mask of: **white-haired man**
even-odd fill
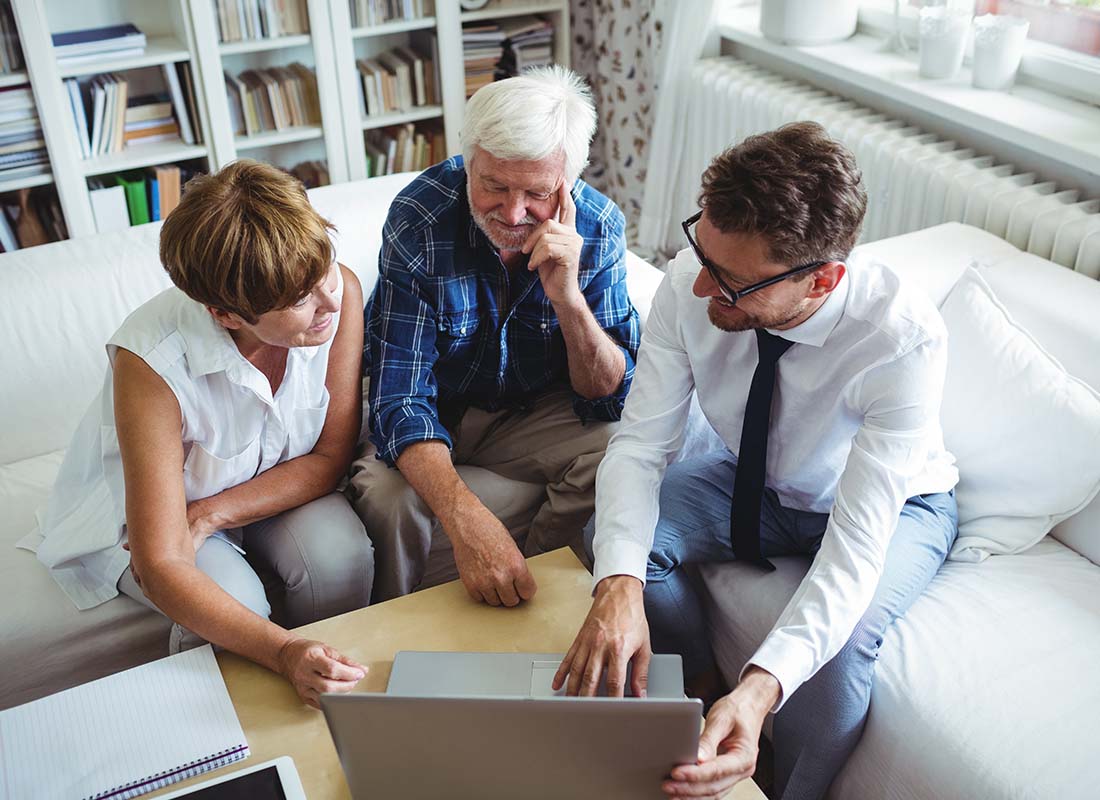
[[[527,555],[575,541],[593,511],[595,475],[631,381],[639,338],[638,319],[626,292],[624,218],[615,204],[577,178],[585,165],[597,118],[587,86],[569,70],[554,66],[484,86],[468,101],[462,133],[463,153],[427,170],[396,197],[384,226],[378,282],[366,309],[365,373],[369,379],[370,441],[354,464],[348,494],[370,531],[376,550],[375,602],[408,593],[422,583],[436,522],[452,543],[458,574],[471,596],[493,605],[515,606],[537,590],[514,538],[526,531]],[[547,487],[532,506],[500,490],[500,476]]]

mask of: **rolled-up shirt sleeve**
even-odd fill
[[[682,344],[676,319],[676,300],[670,277],[666,277],[657,291],[640,346],[634,384],[626,402],[621,425],[611,440],[597,473],[596,530],[593,548],[595,559],[593,587],[606,577],[613,575],[631,575],[645,583],[646,566],[658,517],[659,488],[668,465],[681,448],[695,385],[688,357]]]
[[[884,568],[888,546],[909,493],[908,486],[926,465],[931,428],[937,427],[946,368],[946,347],[934,340],[921,343],[896,360],[868,370],[860,390],[860,404],[866,410],[838,483],[834,505],[818,552],[811,567],[767,637],[745,667],[753,664],[770,672],[780,683],[782,696],[772,711],[777,711],[797,689],[840,651],[869,607]]]
[[[590,279],[582,289],[589,308],[597,322],[617,345],[624,356],[626,367],[623,380],[615,392],[605,397],[588,399],[574,393],[574,411],[581,420],[593,419],[608,421],[619,420],[635,374],[640,337],[639,319],[627,292],[626,248],[623,217],[618,209],[611,206],[615,214],[603,224],[603,234],[598,239],[598,264]]]
[[[413,237],[387,219],[379,262],[380,276],[366,314],[365,329],[369,383],[369,403],[370,435],[381,459],[393,467],[405,448],[416,442],[439,440],[453,447],[451,437],[439,420],[437,408],[438,388],[433,370],[438,354],[436,347],[436,312],[421,290],[416,275],[416,268],[423,256]]]

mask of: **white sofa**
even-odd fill
[[[1095,680],[1100,645],[1100,499],[1024,554],[993,557],[982,563],[949,563],[884,644],[867,732],[833,790],[833,798],[1091,798],[1100,784],[1100,759],[1091,758],[1100,710],[1100,682]],[[157,258],[159,224],[0,256],[0,341],[4,342],[0,370],[0,578],[5,600],[0,610],[0,708],[5,708],[166,654],[166,621],[128,598],[120,597],[90,611],[77,612],[33,557],[13,544],[34,526],[33,513],[45,499],[73,429],[101,381],[105,366],[103,344],[128,312],[168,284]],[[1072,373],[1100,387],[1100,284],[1034,257],[976,229],[952,224],[866,246],[923,286],[939,304],[966,267],[976,260],[1003,303]],[[778,571],[767,577],[733,564],[705,570],[716,649],[727,677],[734,677],[778,615],[807,565],[803,559],[777,559]],[[310,199],[339,228],[338,257],[358,273],[368,291],[375,279],[381,227],[389,202],[410,176],[396,176],[314,190]],[[628,275],[630,293],[643,319],[662,275],[631,254]],[[685,451],[698,452],[711,445],[697,418]],[[432,576],[444,577],[443,559],[436,558]]]

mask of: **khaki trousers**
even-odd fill
[[[490,412],[470,407],[452,432],[452,459],[460,476],[479,499],[501,521],[529,556],[581,541],[581,531],[594,511],[596,471],[617,423],[590,421],[584,424],[573,413],[571,392],[561,389],[543,394],[528,409]],[[433,530],[440,526],[431,511],[397,469],[376,458],[376,449],[368,440],[353,465],[346,493],[370,534],[376,551],[373,603],[410,593],[423,585],[430,553],[440,550],[439,537],[449,543],[442,530],[433,549]],[[453,555],[446,553],[447,562],[453,566]]]

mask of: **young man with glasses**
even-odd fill
[[[737,559],[771,570],[770,557],[806,553],[813,564],[776,624],[738,676],[737,685],[709,710],[696,764],[677,766],[661,787],[671,797],[719,796],[754,771],[760,732],[767,713],[774,713],[775,797],[821,798],[860,737],[868,708],[873,670],[885,631],[911,605],[938,569],[957,535],[954,458],[943,447],[939,413],[947,356],[945,327],[934,306],[882,265],[851,255],[867,205],[853,157],[818,125],[807,121],[748,139],[715,158],[703,177],[699,213],[683,223],[690,246],[675,257],[653,302],[621,428],[612,440],[598,474],[593,606],[554,681],[573,694],[592,694],[604,670],[610,692],[644,694],[651,650],[681,653],[689,688],[707,701],[725,692],[708,640],[692,564]],[[668,467],[681,444],[693,390],[707,419],[728,448]],[[626,686],[626,664],[634,664],[630,686]]]

